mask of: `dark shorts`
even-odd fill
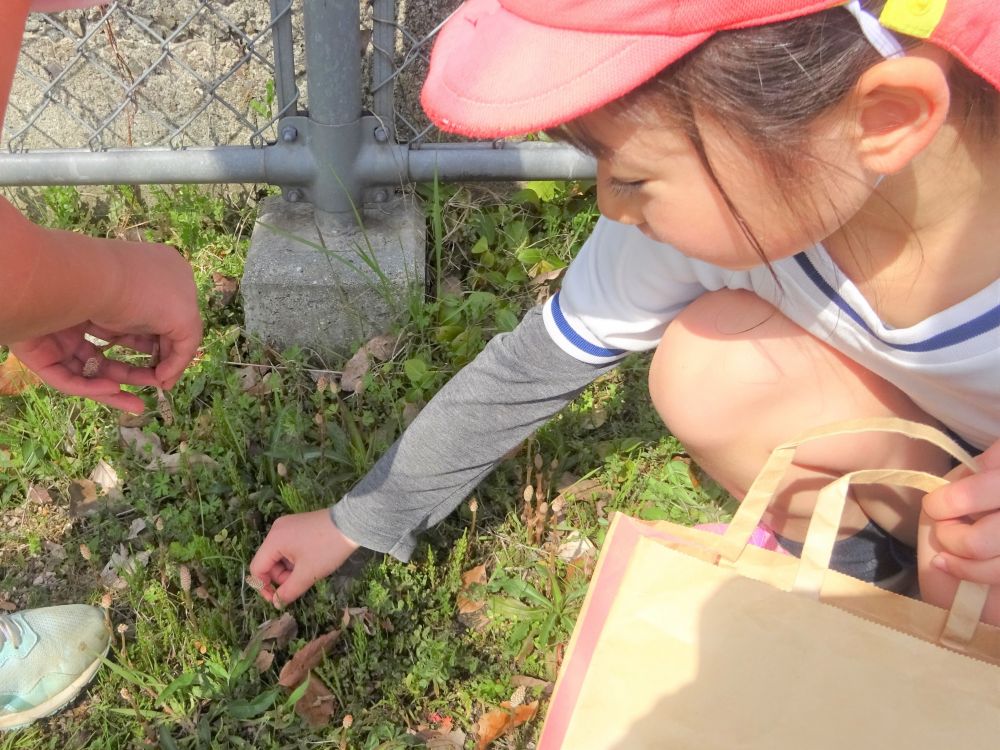
[[[830,565],[831,569],[871,583],[878,583],[898,578],[902,573],[914,571],[916,566],[916,550],[896,539],[874,522],[869,521],[868,525],[858,533],[835,543]],[[804,544],[786,539],[776,534],[779,543],[787,552],[800,557]]]

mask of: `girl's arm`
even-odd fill
[[[250,572],[263,583],[262,596],[288,604],[306,591],[315,581],[334,572],[358,545],[408,560],[416,544],[418,535],[448,516],[505,455],[557,413],[598,376],[614,368],[618,362],[596,365],[582,362],[563,352],[546,332],[540,307],[530,311],[515,331],[495,337],[481,354],[447,383],[367,475],[332,510],[279,517],[250,565]]]

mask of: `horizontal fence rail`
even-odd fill
[[[587,178],[593,175],[593,162],[567,146],[535,142],[472,143],[449,141],[425,121],[417,98],[436,31],[458,2],[434,3],[434,17],[419,14],[411,4],[385,0],[186,0],[119,0],[92,9],[29,17],[3,134],[4,155],[0,155],[0,185],[23,186],[104,184],[265,183],[281,186],[288,200],[306,200],[325,210],[344,214],[373,188],[439,179],[447,181]]]

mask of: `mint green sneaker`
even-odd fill
[[[0,730],[16,729],[56,712],[70,702],[94,676],[110,646],[111,632],[102,609],[86,605],[75,604],[41,608],[0,615]]]

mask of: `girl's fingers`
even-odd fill
[[[940,547],[945,551],[962,558],[983,561],[993,558],[1000,558],[1000,513],[994,512],[980,518],[973,523],[957,521],[944,521],[935,525],[933,532]]]
[[[251,575],[262,581],[265,585],[271,583],[281,572],[287,568],[286,559],[282,553],[279,544],[273,539],[273,535],[269,533],[255,554],[249,565],[249,571]]]
[[[926,495],[923,502],[923,510],[931,518],[938,521],[961,518],[972,515],[994,511],[1000,509],[1000,469],[987,469],[978,474],[965,477]]]
[[[996,585],[1000,584],[1000,557],[995,557],[988,560],[971,560],[953,555],[947,552],[940,552],[931,560],[934,566],[956,578],[985,584]]]

